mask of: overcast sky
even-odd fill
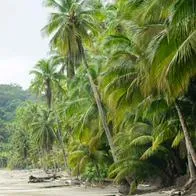
[[[1,2],[0,11],[0,83],[3,84],[16,83],[20,85],[24,88],[28,88],[30,80],[29,72],[38,60],[46,56],[48,51],[48,40],[45,38],[43,38],[40,32],[41,28],[46,24],[47,20],[47,14],[45,10],[42,5],[42,0],[6,0]]]

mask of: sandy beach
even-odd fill
[[[103,187],[84,187],[80,186],[56,187],[54,186],[63,186],[64,184],[62,179],[44,183],[28,183],[28,177],[31,175],[37,176],[41,176],[45,175],[44,173],[38,170],[16,170],[12,171],[6,170],[0,170],[0,195],[5,196],[9,195],[20,196],[26,195],[31,196],[43,195],[54,196],[70,196],[72,195],[77,196],[81,196],[85,195],[89,196],[91,195],[93,196],[114,194],[117,193],[117,189],[114,187],[110,187],[112,186],[101,188]],[[49,188],[49,187],[53,187],[54,188]]]
[[[83,185],[77,186],[64,186],[65,184],[65,179],[66,177],[58,180],[42,183],[28,183],[28,179],[30,175],[38,176],[42,176],[46,175],[40,170],[16,170],[12,171],[6,170],[0,170],[0,195],[2,196],[6,196],[10,195],[15,196],[39,196],[43,195],[52,196],[103,196],[117,196],[121,194],[119,194],[116,186],[111,185],[99,187],[95,186],[96,187],[91,187],[89,186],[87,187]],[[168,194],[163,192],[157,191],[158,192],[154,192],[142,194],[144,196],[167,196]]]

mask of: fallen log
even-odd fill
[[[54,174],[55,175],[44,177],[36,177],[31,175],[30,177],[29,175],[29,179],[28,183],[33,183],[48,182],[50,180],[54,180],[62,177],[60,176],[58,176]]]

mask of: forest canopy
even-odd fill
[[[16,113],[16,109],[20,106],[26,101],[28,100],[32,100],[32,97],[29,91],[27,91],[23,90],[20,86],[13,84],[9,85],[5,85],[1,84],[0,87],[0,142],[0,165],[1,167],[5,167],[7,163],[9,155],[10,146],[9,139],[12,134],[9,129],[9,123],[13,120],[14,120]]]

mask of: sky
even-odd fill
[[[7,0],[1,2],[0,11],[0,84],[9,84],[11,83],[18,84],[25,89],[27,89],[30,83],[32,76],[29,75],[30,70],[32,69],[38,60],[47,56],[48,49],[48,41],[46,37],[45,39],[41,33],[42,28],[47,22],[47,14],[46,10],[42,4],[42,0]]]

